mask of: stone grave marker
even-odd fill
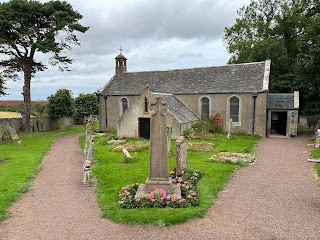
[[[176,141],[176,170],[177,176],[181,177],[187,173],[187,153],[188,145],[187,140],[184,136],[180,136]]]
[[[168,104],[160,97],[155,97],[151,102],[150,110],[151,116],[150,139],[150,145],[149,168],[149,175],[147,179],[145,184],[141,184],[138,189],[135,198],[143,198],[146,194],[150,194],[152,190],[157,188],[161,188],[165,190],[168,194],[172,194],[178,198],[181,198],[181,191],[179,186],[173,184],[169,177],[168,168],[167,140],[167,135],[166,116]]]
[[[59,122],[59,131],[61,132],[65,132],[66,130],[66,126],[64,120],[65,119],[60,119]]]
[[[7,130],[9,134],[11,139],[16,140],[20,138],[18,136],[15,129],[9,126],[7,126]]]
[[[219,113],[217,113],[214,117],[215,126],[216,125],[220,127],[223,128],[223,119]]]
[[[90,141],[88,151],[86,156],[86,160],[84,161],[83,168],[83,181],[84,185],[90,186],[90,181],[91,163],[92,153],[94,141],[95,136],[91,136],[90,139]]]
[[[18,146],[21,147],[23,146],[23,142],[24,141],[20,140],[18,141],[17,142]]]
[[[33,126],[33,130],[34,132],[38,132],[38,127],[37,123],[34,123]]]
[[[231,133],[232,125],[233,123],[232,118],[230,118],[228,126],[228,132],[227,139],[231,139]]]
[[[320,129],[318,129],[316,133],[316,137],[315,148],[318,149],[319,149],[320,145]]]
[[[40,119],[37,123],[38,131],[41,132],[43,131],[43,125]]]
[[[167,151],[168,155],[170,154],[171,146],[172,129],[172,127],[167,127]]]

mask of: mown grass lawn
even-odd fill
[[[12,203],[18,199],[20,195],[28,190],[30,178],[31,179],[36,176],[37,172],[41,170],[40,162],[50,148],[53,141],[57,136],[79,132],[84,132],[84,126],[75,126],[67,129],[67,132],[61,133],[57,130],[38,133],[18,133],[19,136],[23,142],[23,147],[18,147],[17,140],[6,142],[0,145],[0,221],[4,219],[6,215],[6,210]]]
[[[220,163],[209,161],[208,158],[214,154],[221,151],[236,152],[253,152],[255,145],[260,138],[257,136],[246,136],[234,135],[231,140],[226,140],[226,134],[214,134],[212,140],[205,141],[214,144],[212,151],[202,151],[188,150],[188,171],[199,170],[204,173],[204,177],[197,183],[197,188],[200,201],[200,206],[196,207],[178,209],[162,208],[122,209],[118,207],[118,203],[119,199],[118,195],[122,187],[134,183],[145,183],[149,169],[149,149],[146,148],[130,154],[136,155],[139,160],[132,163],[121,163],[120,161],[123,157],[121,151],[113,151],[111,146],[107,143],[106,136],[96,138],[94,146],[94,160],[98,163],[92,169],[92,174],[98,181],[98,201],[103,211],[103,216],[116,222],[120,222],[130,224],[150,224],[158,226],[166,226],[187,221],[189,219],[197,217],[203,217],[208,209],[214,202],[218,193],[226,183],[230,176],[241,165],[230,163]],[[169,158],[169,169],[175,168],[175,157],[173,153]],[[175,153],[175,143],[173,140],[171,146],[171,151]],[[84,136],[80,138],[83,147]],[[128,140],[134,145],[136,140]],[[194,140],[198,142],[204,140]]]

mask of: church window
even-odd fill
[[[235,122],[239,122],[239,98],[237,97],[231,97],[230,100],[230,118],[232,118],[232,121]]]
[[[201,99],[201,119],[205,119],[205,118],[209,117],[210,113],[210,102],[208,97],[204,97],[202,98]]]
[[[121,101],[121,116],[128,108],[128,100],[126,98],[122,98]]]
[[[148,112],[148,100],[146,96],[144,99],[144,112]]]

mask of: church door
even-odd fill
[[[139,118],[139,137],[146,139],[150,139],[150,118]]]

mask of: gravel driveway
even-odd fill
[[[29,191],[20,198],[10,209],[12,216],[0,223],[0,239],[51,239],[184,239],[320,239],[320,188],[313,172],[314,164],[307,162],[306,136],[302,136],[292,139],[284,139],[266,138],[259,143],[256,164],[237,171],[231,178],[224,190],[220,192],[214,206],[209,209],[205,218],[191,220],[186,223],[159,229],[150,226],[134,227],[114,223],[107,219],[101,219],[101,214],[93,187],[84,187],[81,182],[82,163],[84,158],[77,141],[80,134],[74,134],[59,137],[55,141],[49,154],[43,160],[44,168],[32,183]]]

